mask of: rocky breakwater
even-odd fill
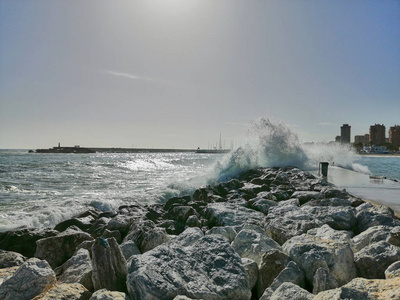
[[[288,167],[284,168],[265,168],[248,171],[230,181],[200,188],[189,196],[171,198],[166,203],[146,206],[134,205],[121,206],[117,211],[103,212],[93,209],[59,224],[52,229],[22,229],[0,233],[0,295],[0,299],[199,299],[387,299],[400,299],[400,222],[389,208],[370,204],[352,196],[321,179],[299,169]]]

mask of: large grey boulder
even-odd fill
[[[101,290],[96,291],[90,298],[89,300],[130,300],[130,298],[125,293],[121,292],[113,291],[109,291],[105,289],[101,289]]]
[[[294,237],[286,242],[282,247],[287,254],[304,270],[307,279],[311,284],[314,280],[315,272],[320,268],[324,268],[333,275],[340,286],[347,283],[351,280],[356,277],[356,270],[354,262],[354,255],[349,244],[344,242],[339,242],[332,240],[322,239],[315,235],[304,234],[299,236]]]
[[[330,226],[326,224],[321,227],[312,229],[310,229],[307,233],[307,234],[312,235],[318,238],[326,240],[330,240],[342,243],[352,244],[352,239],[353,235],[354,235],[352,231],[340,230],[336,230],[330,227]]]
[[[94,289],[94,291],[105,288],[109,290],[125,292],[126,290],[127,263],[123,255],[119,246],[114,238],[107,239],[101,238],[97,238],[91,249],[92,257],[92,278]]]
[[[278,288],[285,282],[290,282],[302,288],[305,288],[306,284],[305,283],[305,278],[304,273],[294,261],[290,261],[282,271],[277,276],[269,287],[272,291],[274,291]]]
[[[383,226],[379,225],[381,226],[374,226],[370,227],[356,236],[353,237],[352,240],[354,252],[357,252],[371,244],[376,243],[380,241],[384,241],[389,237],[391,228],[393,227]]]
[[[362,232],[373,226],[387,226],[391,227],[400,226],[400,221],[395,219],[394,220],[394,215],[393,211],[389,208],[384,206],[373,206],[367,202],[356,209],[359,209],[356,215],[357,219],[358,229],[361,233]]]
[[[89,251],[85,249],[81,248],[67,261],[64,264],[57,268],[55,270],[58,280],[64,283],[79,283],[83,285],[87,289],[90,291],[93,291],[92,273],[92,264]]]
[[[133,256],[128,271],[127,286],[131,298],[144,300],[151,299],[172,299],[179,295],[197,299],[251,299],[251,293],[247,274],[240,257],[223,237],[219,235],[208,235],[204,236],[199,228],[189,228],[176,238],[141,255]]]
[[[4,280],[5,280],[12,276],[17,270],[18,270],[19,266],[14,266],[16,267],[12,267],[4,268],[0,269],[0,287]]]
[[[78,283],[58,283],[54,285],[48,290],[46,290],[39,296],[34,300],[88,300],[92,293],[87,290],[84,286]]]
[[[381,279],[385,278],[385,270],[393,263],[400,260],[400,247],[395,246],[383,241],[369,245],[356,253],[354,259],[358,274],[361,277],[372,279]]]
[[[128,240],[120,245],[121,250],[124,256],[127,261],[134,255],[135,255],[142,254],[137,246],[136,242],[132,241],[133,240]]]
[[[31,299],[40,294],[47,288],[56,283],[56,277],[54,272],[46,261],[35,258],[31,258],[21,265],[13,275],[4,281],[0,287],[0,299],[8,300],[21,299]]]
[[[153,221],[140,219],[133,222],[129,232],[127,236],[125,237],[124,242],[126,242],[130,240],[134,241],[137,245],[141,253],[148,251],[164,243],[169,240],[169,236],[165,230],[165,228],[161,228],[157,227]]]
[[[256,262],[250,259],[246,258],[242,258],[242,263],[245,269],[249,279],[249,286],[251,290],[255,287],[258,278],[259,272],[258,266]]]
[[[373,280],[362,278],[356,278],[347,284],[339,288],[335,289],[329,290],[322,292],[315,296],[313,300],[340,300],[344,299],[359,300],[372,300],[399,299],[400,291],[400,277],[384,280],[379,279]]]
[[[92,240],[94,239],[87,233],[83,232],[78,229],[70,228],[55,236],[41,239],[36,242],[37,246],[36,250],[35,257],[46,260],[50,265],[53,269],[59,266],[71,258],[75,251],[77,246],[83,242],[83,241]]]
[[[281,251],[281,246],[270,237],[266,233],[263,229],[258,226],[254,225],[246,225],[236,236],[234,240],[231,245],[242,258],[248,258],[254,260],[259,266],[261,263],[263,254],[269,250],[277,249]]]
[[[327,290],[336,288],[339,286],[336,279],[331,273],[330,271],[324,268],[318,268],[314,275],[313,282],[313,294],[317,294],[320,292]]]
[[[212,228],[206,232],[206,235],[211,234],[219,234],[225,237],[226,237],[230,244],[233,240],[234,240],[237,234],[236,230],[231,226],[217,226]]]
[[[400,247],[400,226],[396,226],[398,227],[391,228],[393,229],[391,230],[388,238],[387,239],[388,242],[393,245]]]
[[[257,197],[248,202],[251,203],[252,208],[265,214],[265,215],[269,215],[268,214],[270,207],[279,205],[278,204],[278,203],[272,200],[266,199],[261,197]]]
[[[23,265],[22,264],[27,260],[27,258],[20,254],[16,252],[10,251],[0,250],[0,269],[5,268],[6,268]]]
[[[280,287],[271,293],[271,290],[266,290],[265,294],[259,299],[261,300],[284,300],[288,299],[305,300],[313,300],[314,297],[315,296],[304,289],[290,282],[286,282],[279,286]]]
[[[281,251],[277,249],[272,249],[274,250],[270,250],[263,254],[259,269],[259,274],[257,284],[257,293],[259,297],[264,293],[265,289],[269,287],[273,282],[280,272],[285,269],[286,265],[289,263],[290,259],[286,254]]]
[[[328,224],[332,228],[338,230],[355,230],[357,223],[356,212],[354,208],[349,206],[332,206],[334,207],[326,206],[304,206],[300,209],[304,210],[314,218],[318,220],[324,224]]]

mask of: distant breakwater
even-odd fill
[[[0,233],[0,282],[0,299],[98,299],[268,299],[400,299],[400,221],[389,207],[373,205],[353,196],[320,178],[294,167],[264,168],[249,170],[228,181],[198,188],[192,195],[171,198],[166,203],[142,206],[138,204],[121,206],[118,210],[103,212],[96,209],[91,209],[50,229],[19,229]]]
[[[154,148],[119,148],[113,147],[109,148],[101,147],[80,147],[77,146],[73,147],[56,147],[45,149],[36,149],[35,151],[31,150],[28,152],[33,153],[75,153],[79,154],[90,153],[176,153],[183,152],[181,153],[189,152],[193,153],[214,154],[221,154],[228,153],[232,150],[226,149],[176,149]]]

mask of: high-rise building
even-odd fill
[[[389,132],[389,143],[391,143],[394,149],[395,148],[397,151],[400,147],[400,125],[397,125],[390,127]]]
[[[348,125],[350,124],[343,124],[343,126],[341,126],[341,143],[350,143],[351,136],[350,134],[351,130],[351,126]]]
[[[357,144],[362,144],[362,146],[368,146],[369,144],[369,134],[364,134],[366,135],[357,135],[356,134],[354,143]]]
[[[380,124],[370,125],[370,135],[369,139],[370,145],[374,145],[381,146],[385,144],[386,140],[385,130],[386,130],[385,126]]]

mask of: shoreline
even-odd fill
[[[208,298],[225,300],[230,299],[265,299],[286,297],[295,298],[300,294],[306,299],[329,299],[332,292],[339,294],[350,286],[367,296],[394,292],[400,281],[399,275],[393,279],[385,275],[400,258],[400,221],[388,206],[370,204],[320,177],[294,167],[279,168],[260,168],[247,171],[226,182],[200,187],[191,195],[171,198],[164,203],[147,205],[132,204],[120,206],[117,210],[103,212],[92,208],[51,228],[13,230],[0,233],[0,263],[0,298],[61,298],[74,293],[76,299],[94,299],[100,294],[117,292],[120,297],[148,300],[153,299],[178,300],[181,295],[193,299]],[[28,291],[19,290],[20,279],[36,288]],[[377,291],[368,290],[371,285],[377,285]]]

